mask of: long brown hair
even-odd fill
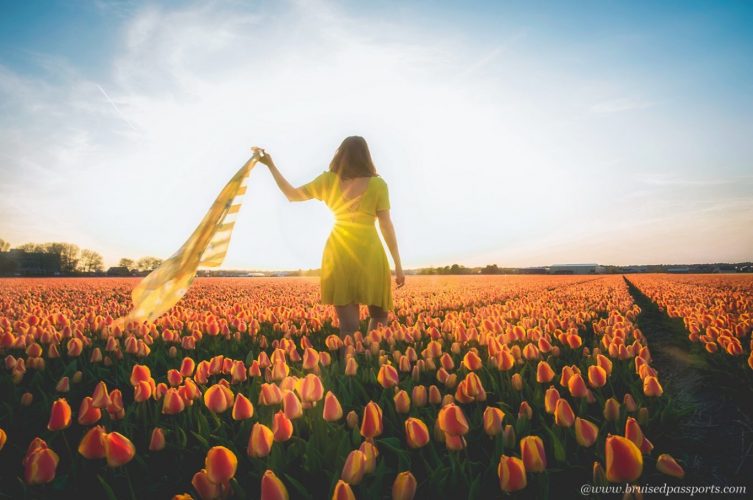
[[[370,154],[368,146],[364,138],[360,136],[350,136],[345,138],[339,147],[330,163],[329,168],[330,172],[336,173],[342,179],[350,179],[356,177],[369,177],[378,175]]]

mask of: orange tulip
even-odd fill
[[[377,379],[380,385],[385,388],[389,388],[393,387],[397,385],[399,381],[399,376],[397,371],[394,366],[388,365],[382,365],[379,370],[377,377]]]
[[[393,483],[392,490],[392,500],[412,500],[415,495],[417,487],[417,482],[411,471],[403,471],[398,474]]]
[[[481,359],[475,351],[469,350],[465,355],[463,359],[463,365],[467,370],[474,371],[481,369],[483,367],[483,363]]]
[[[554,417],[555,417],[555,423],[557,426],[564,427],[568,428],[572,426],[575,420],[575,415],[573,410],[569,403],[566,399],[562,398],[556,402]]]
[[[261,486],[261,500],[288,500],[289,496],[286,487],[274,473],[272,470],[268,470],[262,475]]]
[[[376,467],[376,460],[379,454],[377,447],[369,441],[365,441],[360,444],[359,450],[364,454],[366,460],[365,465],[365,473],[368,474],[372,473]]]
[[[303,408],[301,402],[298,398],[294,391],[286,391],[282,399],[283,406],[283,410],[286,416],[291,420],[299,418],[303,415]]]
[[[52,431],[62,430],[68,427],[71,422],[71,409],[67,401],[63,398],[59,398],[52,404],[50,417],[48,423],[47,428]]]
[[[7,441],[7,434],[4,429],[0,429],[0,451],[3,449]]]
[[[497,470],[500,483],[501,490],[508,493],[524,489],[527,485],[526,468],[523,461],[516,457],[501,455]]]
[[[555,410],[557,401],[561,398],[558,390],[552,386],[545,392],[544,401],[545,409],[546,413],[553,414]]]
[[[274,434],[273,431],[263,424],[256,422],[252,428],[247,449],[247,453],[250,457],[259,458],[266,457],[270,453],[274,438]]]
[[[365,473],[366,457],[360,450],[352,450],[347,457],[341,473],[341,479],[346,482],[352,485],[356,485],[360,483]]]
[[[203,500],[213,500],[222,498],[223,493],[223,489],[222,485],[215,483],[210,479],[206,469],[202,469],[193,475],[191,483],[194,488],[199,494],[200,498]]]
[[[292,436],[293,430],[293,425],[290,419],[285,415],[284,411],[278,411],[273,418],[272,429],[274,441],[279,442],[287,441]]]
[[[141,381],[147,381],[152,378],[150,370],[148,366],[144,365],[137,365],[139,364],[133,366],[131,375],[130,380],[130,385],[135,386]]]
[[[104,427],[99,425],[90,429],[82,438],[78,447],[78,452],[87,459],[99,459],[105,457],[104,439],[106,434]]]
[[[275,405],[281,403],[282,399],[282,393],[279,387],[275,384],[265,383],[261,385],[259,397],[259,404],[263,406],[270,406]]]
[[[162,414],[174,415],[183,411],[185,407],[185,402],[176,388],[169,388],[163,398]]]
[[[410,448],[420,448],[428,444],[430,437],[428,429],[424,422],[417,418],[413,418],[411,417],[406,420],[404,424],[407,443]]]
[[[538,383],[548,383],[554,378],[555,374],[554,370],[551,367],[546,361],[540,361],[537,366],[537,372],[536,379]]]
[[[332,500],[355,500],[356,498],[354,493],[352,489],[348,483],[342,480],[338,480],[334,489]]]
[[[58,455],[51,449],[47,447],[46,443],[40,440],[39,446],[29,451],[23,460],[24,468],[24,479],[27,484],[32,485],[49,483],[54,480],[59,459]]]
[[[603,413],[604,416],[607,421],[615,421],[619,418],[620,412],[620,405],[618,401],[614,398],[610,398],[605,401]]]
[[[222,413],[228,409],[233,403],[234,398],[231,390],[223,385],[218,383],[210,387],[205,391],[203,399],[206,407],[213,413]]]
[[[626,438],[619,436],[608,436],[606,440],[605,450],[606,462],[606,473],[608,481],[616,483],[632,482],[636,480],[641,476],[643,469],[643,460],[642,455],[639,449],[633,442]]]
[[[466,442],[465,438],[461,435],[457,435],[445,433],[444,437],[445,443],[446,448],[451,451],[458,451],[463,450],[466,446]]]
[[[232,451],[225,447],[221,446],[213,446],[207,453],[205,460],[205,469],[210,480],[216,483],[225,483],[234,477],[236,472],[238,463],[236,455]]]
[[[361,435],[365,438],[370,439],[380,435],[383,431],[382,410],[377,403],[370,401],[365,407],[360,429]]]
[[[659,456],[656,464],[657,470],[667,475],[682,479],[685,475],[685,471],[676,461],[671,455],[665,453],[660,455]]]
[[[588,394],[588,390],[582,377],[579,373],[574,373],[568,380],[567,384],[570,394],[574,397],[579,398],[584,397]]]
[[[575,428],[576,440],[579,445],[583,447],[589,447],[593,445],[598,437],[599,427],[589,421],[577,417],[575,420]]]
[[[128,438],[117,432],[110,432],[105,435],[103,440],[106,460],[109,467],[119,467],[131,461],[135,455],[135,448],[133,444]]]
[[[505,414],[501,409],[489,406],[485,410],[483,414],[483,424],[485,433],[491,437],[495,436],[502,432],[503,421]]]
[[[532,435],[522,438],[520,442],[521,456],[526,470],[530,472],[541,472],[545,470],[547,465],[546,455],[543,442],[541,438],[537,436]]]
[[[254,413],[254,409],[253,405],[249,399],[245,396],[239,392],[236,395],[232,410],[232,418],[237,421],[242,420],[251,419]]]
[[[402,414],[407,414],[410,409],[410,398],[405,390],[399,390],[393,398],[394,403],[396,412]]]
[[[607,373],[605,369],[600,366],[594,365],[588,367],[588,375],[589,385],[594,388],[598,388],[602,387],[606,384],[607,380]]]
[[[341,419],[343,415],[343,411],[341,406],[336,396],[330,391],[328,391],[325,396],[324,400],[323,411],[323,419],[329,422],[333,422],[337,421]]]
[[[93,406],[91,397],[88,396],[83,398],[79,408],[77,420],[80,425],[92,425],[99,421],[101,417],[101,410]]]
[[[321,400],[324,395],[324,387],[322,384],[322,379],[312,373],[310,373],[304,377],[301,386],[301,399],[306,403],[312,403]]]
[[[453,404],[449,404],[440,410],[438,417],[439,428],[447,434],[458,435],[465,435],[470,428],[461,408]]]
[[[626,419],[624,436],[631,441],[639,448],[643,447],[644,437],[641,427],[639,423],[632,417],[629,417]]]
[[[152,451],[160,451],[164,449],[166,445],[166,441],[163,429],[159,427],[155,427],[152,432],[150,439],[149,450]]]
[[[654,376],[646,376],[643,381],[643,391],[645,396],[652,397],[660,397],[663,393],[663,389],[657,378]]]
[[[511,384],[514,390],[518,391],[522,391],[523,387],[523,382],[522,378],[519,373],[515,373],[511,378]]]

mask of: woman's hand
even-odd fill
[[[403,271],[402,268],[398,268],[395,273],[396,279],[397,288],[400,288],[405,285],[405,276]]]
[[[269,167],[275,166],[271,156],[262,148],[255,146],[251,148],[253,154],[259,154],[259,161]]]

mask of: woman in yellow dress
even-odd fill
[[[397,287],[402,287],[405,283],[394,227],[390,217],[390,207],[387,184],[376,172],[366,141],[361,136],[349,136],[342,142],[329,165],[329,170],[322,173],[310,182],[296,189],[282,175],[267,152],[257,147],[252,148],[254,152],[261,151],[263,155],[260,161],[268,166],[278,186],[289,201],[305,201],[313,198],[323,201],[335,214],[335,223],[324,249],[321,266],[321,303],[334,305],[339,319],[341,338],[359,329],[359,304],[368,305],[370,318],[368,330],[376,328],[379,323],[386,324],[388,313],[393,307],[390,270],[387,257],[375,227],[375,220],[379,219],[379,227],[394,261]]]

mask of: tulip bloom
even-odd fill
[[[588,394],[588,390],[584,381],[582,377],[579,373],[574,373],[568,380],[567,385],[571,396],[578,398],[584,397]]]
[[[311,403],[321,400],[324,394],[322,381],[316,374],[308,374],[303,380],[301,387],[301,399],[305,402]]]
[[[365,471],[367,474],[371,473],[375,470],[376,466],[376,460],[379,455],[379,451],[375,445],[368,441],[363,441],[360,446],[359,449],[364,455],[366,459],[365,466]]]
[[[291,420],[287,417],[283,411],[278,411],[273,418],[272,429],[274,441],[279,442],[283,442],[289,440],[293,433],[293,425]]]
[[[52,431],[62,430],[68,427],[71,422],[71,409],[67,401],[63,398],[59,398],[52,404],[50,417],[48,423],[47,428]]]
[[[382,410],[378,404],[372,401],[370,401],[365,407],[360,429],[361,435],[365,438],[370,439],[380,435],[383,431]]]
[[[185,401],[176,388],[169,388],[163,399],[162,414],[174,415],[183,411],[185,407]]]
[[[329,422],[333,422],[337,421],[341,419],[343,415],[343,411],[341,406],[336,396],[330,391],[328,391],[325,396],[324,400],[323,411],[323,419]]]
[[[546,413],[553,414],[555,410],[557,401],[561,398],[558,390],[552,386],[545,392],[544,401],[545,409]]]
[[[575,420],[575,428],[576,440],[579,445],[583,447],[589,447],[593,445],[598,437],[599,429],[597,426],[589,421],[577,417]]]
[[[508,493],[517,491],[523,489],[527,486],[526,468],[523,461],[516,457],[501,455],[497,470],[500,483],[501,490]]]
[[[283,410],[288,419],[293,420],[298,418],[303,415],[303,408],[301,402],[298,398],[294,391],[286,391],[282,399],[283,406]]]
[[[652,397],[660,397],[663,393],[663,389],[657,378],[654,376],[646,376],[643,381],[643,391],[645,396]]]
[[[522,438],[520,442],[521,456],[526,470],[530,472],[541,472],[545,470],[547,465],[546,455],[543,442],[540,437],[532,435]]]
[[[588,375],[589,385],[594,388],[598,388],[602,387],[606,384],[608,375],[605,369],[600,366],[595,365],[593,366],[589,366],[588,371]]]
[[[341,474],[341,479],[346,482],[352,485],[356,485],[360,483],[365,473],[366,457],[360,450],[352,450],[346,459]]]
[[[338,480],[334,489],[332,500],[356,500],[355,494],[352,489],[348,483],[342,480]]]
[[[205,467],[208,477],[212,482],[221,484],[226,482],[233,478],[236,472],[238,463],[236,455],[232,451],[225,447],[221,446],[215,446],[208,451],[205,460]]]
[[[221,498],[223,493],[222,485],[213,482],[209,477],[206,469],[202,469],[193,476],[191,483],[194,488],[199,494],[200,498],[206,500],[212,499],[212,500]]]
[[[274,384],[265,383],[261,385],[259,397],[259,404],[263,406],[270,406],[278,404],[282,401],[282,393],[279,387]]]
[[[83,398],[79,408],[77,420],[80,425],[92,425],[99,421],[101,417],[101,410],[93,406],[93,399],[88,396]]]
[[[428,429],[424,422],[419,419],[410,417],[406,420],[404,424],[407,443],[410,448],[420,448],[428,444],[430,437]]]
[[[155,427],[152,432],[150,440],[149,449],[151,451],[160,451],[164,449],[166,445],[166,441],[163,429],[159,427]]]
[[[644,435],[641,428],[639,423],[632,417],[629,417],[626,419],[624,436],[635,444],[640,449],[643,445],[644,439]]]
[[[3,449],[7,441],[7,433],[2,429],[0,429],[0,451]]]
[[[105,457],[104,439],[106,434],[104,427],[99,425],[90,429],[82,438],[78,447],[78,452],[87,459],[99,459]]]
[[[59,462],[59,457],[52,449],[48,448],[44,441],[40,440],[38,447],[29,450],[23,461],[24,469],[24,479],[27,484],[32,485],[49,483],[55,478],[57,466]],[[35,445],[33,440],[32,445]]]
[[[392,490],[392,500],[412,500],[415,495],[417,487],[417,482],[411,471],[405,471],[398,474],[393,483]]]
[[[467,370],[474,371],[481,369],[483,367],[483,363],[481,359],[475,351],[471,350],[465,354],[463,360],[463,365]]]
[[[485,433],[491,437],[492,437],[502,432],[503,421],[505,414],[501,409],[489,406],[485,410],[483,414],[483,424]]]
[[[439,428],[447,434],[456,435],[464,435],[469,431],[469,426],[461,408],[453,404],[449,404],[440,410],[438,417]]]
[[[385,388],[389,388],[393,387],[397,385],[399,381],[399,376],[397,371],[394,366],[390,365],[382,365],[379,370],[377,377],[377,379],[380,385]]]
[[[205,391],[203,399],[206,407],[213,413],[222,413],[228,409],[233,403],[234,398],[231,390],[225,386],[219,383],[210,387]]]
[[[109,467],[119,467],[131,461],[135,455],[135,448],[133,444],[128,438],[117,432],[111,432],[104,436],[104,443],[105,457]]]
[[[406,414],[410,411],[410,398],[405,390],[400,390],[394,395],[393,400],[395,405],[395,409],[397,413]]]
[[[671,455],[665,453],[660,455],[657,460],[656,466],[657,470],[667,475],[682,479],[685,475],[685,471],[675,460]]]
[[[573,410],[569,403],[566,399],[561,398],[556,403],[554,416],[555,418],[555,424],[558,426],[567,428],[572,426],[575,420],[575,415]]]
[[[247,453],[250,457],[259,458],[266,457],[270,453],[274,438],[274,432],[266,426],[257,422],[252,428],[247,449]]]
[[[536,381],[539,383],[548,383],[554,378],[555,374],[554,370],[551,367],[546,361],[540,361],[537,366],[537,370]]]
[[[131,375],[130,380],[130,385],[135,386],[141,381],[147,381],[152,378],[150,370],[148,366],[144,365],[137,365],[139,364],[133,366]]]
[[[619,436],[607,436],[605,447],[606,465],[606,474],[608,481],[615,483],[622,483],[635,481],[641,476],[643,469],[643,458],[639,449],[633,442],[626,438]]]
[[[618,401],[612,397],[611,397],[605,401],[603,413],[604,416],[607,421],[615,421],[619,418],[620,410],[620,405]]]
[[[254,409],[253,405],[249,399],[241,393],[237,393],[236,396],[232,411],[232,417],[235,421],[248,419],[252,417],[254,413]]]
[[[261,500],[288,500],[289,496],[286,487],[274,473],[272,470],[267,470],[263,475],[261,481]]]

